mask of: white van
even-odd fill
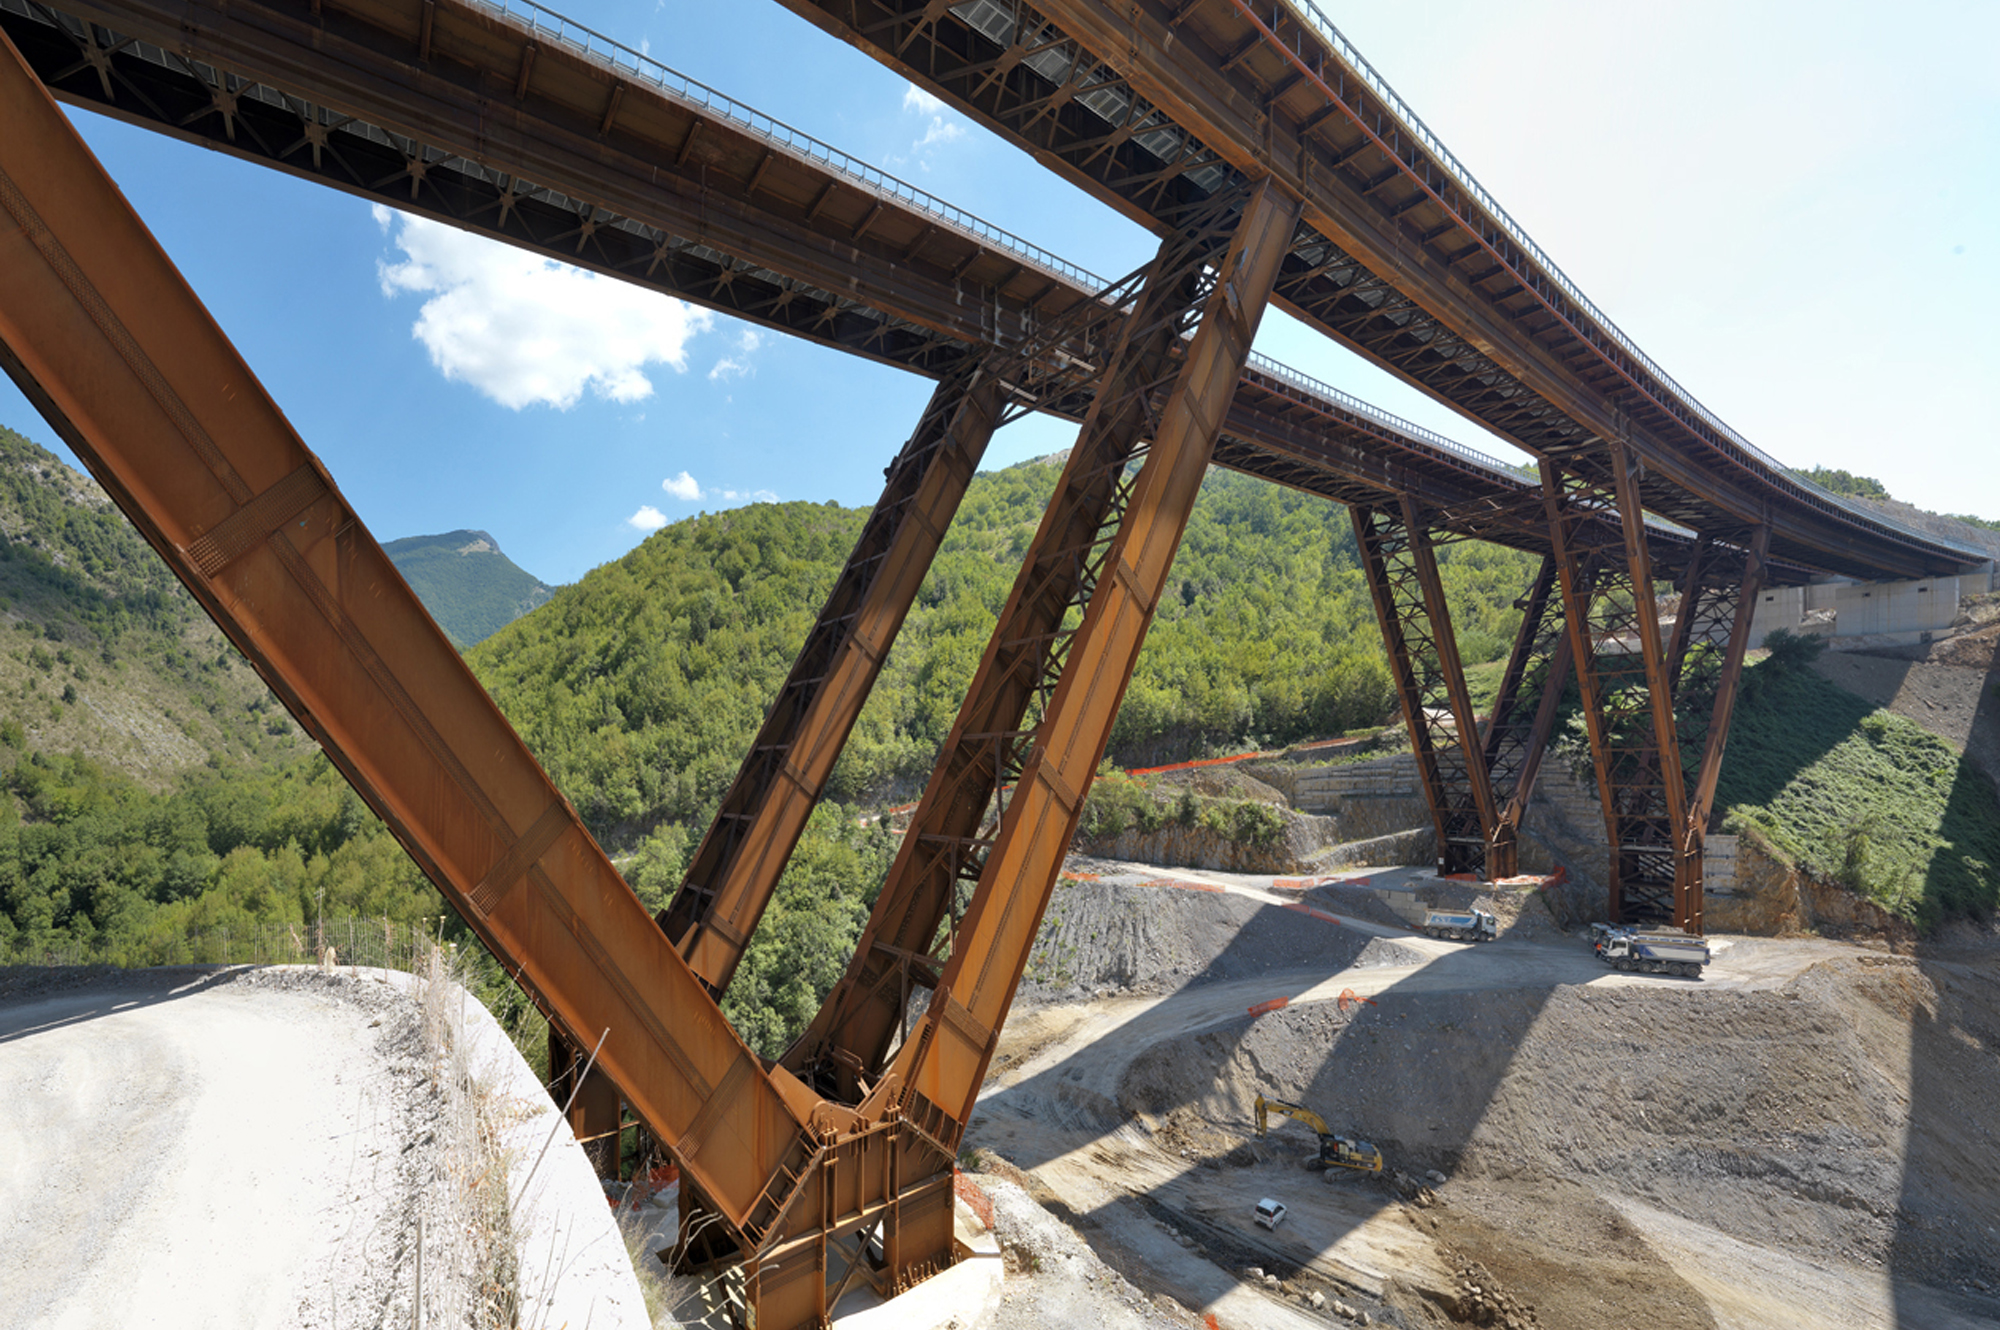
[[[1256,1223],[1268,1229],[1275,1230],[1286,1215],[1286,1206],[1270,1198],[1264,1198],[1257,1203],[1255,1214]]]

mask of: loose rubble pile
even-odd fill
[[[1460,1256],[1451,1261],[1458,1284],[1457,1303],[1448,1309],[1455,1319],[1477,1326],[1491,1326],[1498,1330],[1542,1330],[1533,1305],[1521,1302],[1498,1286],[1498,1282],[1490,1272],[1476,1261]]]

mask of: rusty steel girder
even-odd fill
[[[1609,911],[1613,921],[1677,920],[1676,901],[1699,897],[1701,863],[1685,854],[1686,801],[1674,724],[1672,691],[1637,485],[1636,458],[1622,446],[1612,444],[1613,483],[1602,485],[1544,461],[1542,469],[1550,525],[1556,536],[1558,572],[1610,851]],[[1618,544],[1611,543],[1611,527],[1586,521],[1597,514],[1617,517]]]
[[[1371,591],[1435,833],[1439,873],[1486,873],[1489,847],[1498,835],[1498,817],[1484,749],[1456,644],[1426,516],[1407,497],[1394,508],[1355,505],[1350,509],[1363,569]]]
[[[471,673],[13,49],[0,50],[0,362],[466,920],[536,996],[577,1046],[603,1045],[597,1063],[736,1227],[761,1235],[773,1220],[769,1181],[803,1151],[817,1100],[784,1072],[769,1072],[726,1022]]]
[[[792,10],[899,71],[1144,225],[1243,174],[1269,178],[1303,203],[1305,221],[1276,296],[1305,321],[1541,457],[1588,460],[1608,484],[1607,439],[1637,449],[1646,463],[1643,490],[1648,508],[1697,531],[1768,519],[1777,558],[1869,578],[1955,570],[1972,552],[1851,509],[1771,463],[1702,407],[1592,307],[1323,20],[1298,7],[1243,0],[1020,0],[955,4],[932,0],[782,0]]]
[[[1740,683],[1758,597],[1765,583],[1769,528],[1760,526],[1752,533],[1740,574],[1730,577],[1733,562],[1711,550],[1707,562],[1721,562],[1723,577],[1711,586],[1690,576],[1679,611],[1690,627],[1677,633],[1674,705],[1683,773],[1688,781],[1682,849],[1683,857],[1700,866],[1728,734],[1729,722]],[[1676,887],[1675,918],[1677,925],[1697,934],[1704,930],[1702,880],[1698,877]]]
[[[872,687],[1000,419],[1006,388],[974,363],[940,382],[907,445],[889,469],[888,483],[708,831],[696,850],[678,894],[657,919],[711,993],[724,993]]]
[[[1071,619],[1094,594],[1137,482],[1133,466],[1154,436],[1203,288],[1203,272],[1228,242],[1237,221],[1233,209],[1207,208],[1162,247],[1145,272],[1144,284],[1005,607],[862,935],[855,957],[811,1026],[784,1058],[784,1064],[828,1096],[851,1101],[866,1095],[901,1031],[912,989],[934,990],[954,938],[964,895],[979,880],[992,845],[991,805],[1003,786],[1017,779],[1074,640]]]

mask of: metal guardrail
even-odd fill
[[[1535,484],[1505,462],[1392,414],[1253,350],[1248,357],[1248,365],[1257,371],[1282,380],[1329,403],[1370,419],[1394,431],[1453,455],[1516,483]]]
[[[1814,483],[1755,446],[1720,419],[1639,348],[1579,288],[1479,182],[1339,30],[1313,0],[1283,0],[1327,42],[1337,57],[1376,94],[1403,128],[1432,154],[1446,172],[1598,327],[1686,406],[1726,440],[1809,492],[1874,525],[1908,533],[1928,543],[1966,552],[1983,561],[1987,553],[1954,540],[1926,533],[1869,510]]]
[[[728,121],[775,146],[827,168],[987,244],[1000,248],[1090,292],[1103,289],[1104,279],[989,222],[733,98],[650,57],[531,0],[467,0],[473,6],[504,17],[573,53],[652,86]]]

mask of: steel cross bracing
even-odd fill
[[[1701,854],[1731,708],[1741,670],[1769,537],[1767,526],[1743,534],[1748,550],[1702,539],[1679,574],[1680,592],[1671,632],[1663,630],[1657,575],[1639,518],[1635,459],[1620,448],[1613,451],[1614,483],[1606,487],[1565,473],[1553,463],[1543,463],[1545,502],[1557,544],[1554,561],[1610,847],[1609,911],[1613,919],[1659,920],[1699,933],[1702,928]],[[1588,520],[1616,514],[1621,523]]]
[[[1165,351],[1183,361],[1165,407],[1157,406],[1162,374],[1145,379],[1146,357],[1133,357],[1122,373],[1140,388],[1090,394],[1092,417],[1128,413],[1136,396],[1148,401],[1138,431],[1172,445],[1148,451],[1138,472],[1102,471],[1083,487],[1111,479],[1106,514],[1133,503],[1110,539],[1069,547],[1084,564],[1088,606],[1077,638],[1109,637],[1101,649],[1065,651],[1061,628],[995,638],[1024,662],[1045,646],[1030,713],[1014,730],[967,731],[999,745],[992,765],[994,795],[1017,778],[1017,797],[1006,799],[994,836],[961,836],[981,866],[962,922],[947,890],[889,898],[906,925],[941,903],[948,942],[967,938],[989,958],[956,990],[963,951],[953,946],[924,1024],[894,1055],[914,1078],[886,1069],[849,1087],[875,1099],[876,1117],[823,1101],[776,1068],[761,1070],[700,996],[727,981],[726,947],[712,974],[699,973],[618,923],[634,904],[603,884],[617,880],[520,751],[487,789],[457,753],[493,750],[491,708],[463,700],[468,681],[439,662],[407,593],[364,606],[328,589],[297,541],[317,556],[331,530],[341,586],[378,586],[380,552],[334,498],[305,536],[267,535],[331,493],[322,472],[298,462],[263,490],[247,480],[303,453],[273,411],[239,426],[219,453],[201,416],[175,388],[193,359],[218,370],[189,382],[241,381],[242,369],[180,288],[159,277],[164,262],[101,189],[93,210],[60,193],[57,211],[68,210],[58,228],[44,227],[32,202],[10,197],[10,212],[41,264],[11,278],[31,285],[52,274],[70,302],[45,293],[24,323],[11,329],[9,365],[484,937],[520,960],[558,1024],[583,1044],[600,1017],[620,1031],[602,1065],[689,1168],[691,1197],[720,1218],[745,1265],[754,1303],[782,1319],[823,1312],[826,1285],[842,1241],[854,1244],[844,1282],[880,1244],[879,1271],[889,1285],[948,1259],[948,1157],[1041,908],[1017,908],[1024,898],[1044,901],[1181,524],[1238,387],[1256,314],[1275,280],[1298,210],[1263,186],[1222,265],[1246,280],[1209,287],[1195,277],[1174,319],[1185,320],[1187,299],[1205,304],[1205,318],[1185,344],[1176,335]],[[684,283],[704,301],[960,383],[971,350],[1031,345],[1039,331],[1092,293],[1065,287],[1060,275],[1023,291],[1022,272],[1055,264],[991,266],[999,251],[974,229],[863,193],[863,208],[831,247],[815,223],[839,218],[847,192],[765,134],[766,146],[686,117],[645,88],[558,44],[524,41],[515,27],[483,11],[427,3],[298,12],[242,5],[186,11],[150,45],[18,1],[3,0],[9,29],[37,44],[52,85],[81,80],[121,113],[359,192],[394,197],[546,251],[673,289]],[[1274,466],[1291,483],[1361,489],[1384,475],[1380,458],[1352,460],[1372,443],[1389,442],[1405,493],[1443,473],[1463,488],[1433,497],[1440,530],[1458,522],[1532,541],[1525,526],[1506,526],[1523,486],[1468,483],[1463,460],[1385,429],[1279,372],[1265,375],[1259,400],[1276,409],[1241,433],[1271,432],[1286,442],[1264,448],[1234,440],[1232,454]],[[697,240],[482,162],[484,141],[466,154],[287,93],[190,54],[197,40],[235,43],[246,63],[289,52],[300,87],[336,73],[347,94],[404,109],[428,98],[411,123],[488,125],[480,89],[511,52],[515,113],[498,135],[522,159],[583,178],[588,191],[623,172],[635,211],[679,224],[695,213]],[[767,749],[838,750],[839,705],[821,700],[863,689],[881,638],[854,634],[863,614],[831,605],[821,643],[830,671],[802,661],[787,725]],[[107,351],[139,381],[213,476],[232,509],[200,489],[202,470],[131,452],[123,446],[149,429],[76,394],[69,376]],[[989,408],[1005,397],[1068,413],[1082,411],[1096,356],[1064,341],[1062,354],[1033,357],[1003,388],[988,388]],[[675,167],[694,191],[663,201],[632,184],[633,139],[676,129]],[[897,544],[900,499],[885,504],[889,550],[883,561],[858,550],[851,592],[878,628],[900,614],[868,568],[923,557]],[[319,617],[287,618],[217,577],[260,576],[260,539]],[[839,1025],[814,1071],[838,1081],[847,1065],[880,1067],[888,1042],[864,1026]],[[710,138],[753,152],[746,170],[728,176],[730,207],[711,210]],[[100,265],[110,281],[82,277],[57,235],[114,233]],[[769,254],[773,265],[738,258],[699,239],[708,218],[725,213],[730,244]],[[772,819],[751,838],[764,853],[802,802],[742,814]],[[188,545],[187,503],[232,513]],[[1166,324],[1147,314],[1124,320],[1120,339],[1143,347]],[[414,49],[422,78],[384,78],[405,56],[381,56],[384,44]],[[35,151],[80,152],[44,114]],[[981,264],[992,296],[966,302],[957,288]],[[177,346],[158,330],[207,327],[207,339]],[[407,771],[435,770],[428,793],[413,801]],[[791,763],[779,765],[810,804],[811,778]],[[671,1031],[658,1017],[659,999],[693,1025]],[[131,320],[150,321],[150,344],[116,331]],[[444,77],[457,50],[476,87]],[[1624,527],[1642,547],[1651,539],[1627,504]],[[944,393],[954,422],[968,409],[970,394]],[[931,255],[959,245],[958,256],[940,276]],[[910,320],[827,288],[861,291]],[[737,909],[724,928],[739,935],[755,920]],[[1199,183],[1209,166],[1190,157],[1183,175]],[[913,474],[935,476],[913,440]],[[1119,575],[1108,581],[1088,561],[1098,553]],[[1297,446],[1305,418],[1323,443]],[[354,167],[373,144],[375,174]],[[542,100],[533,116],[522,110],[532,89]],[[1151,293],[1173,306],[1172,283]],[[161,298],[129,305],[133,290]]]
[[[596,60],[607,44],[527,5],[534,29],[514,30],[484,11],[388,6],[334,12],[322,4],[312,25],[243,4],[209,12],[206,25],[179,24],[174,52],[24,0],[0,0],[0,13],[41,55],[42,76],[92,105],[294,171],[307,159],[345,187],[431,210],[488,233],[769,322],[924,372],[949,375],[975,353],[936,312],[964,308],[963,285],[998,271],[998,283],[971,306],[1000,312],[984,322],[989,340],[1012,328],[1016,398],[1068,415],[1085,409],[1094,354],[1086,342],[1041,359],[1023,348],[1056,346],[1064,322],[1101,322],[1103,307],[1066,283],[1089,279],[1081,270],[703,88],[627,52]],[[1489,460],[1398,422],[1268,361],[1247,367],[1218,462],[1346,502],[1398,502],[1401,494],[1420,494],[1441,530],[1545,549],[1539,517],[1524,517],[1532,492]],[[247,60],[264,77],[359,99],[385,123],[453,124],[452,70],[477,90],[497,42],[531,78],[514,80],[514,136],[502,145],[479,120],[481,163],[208,61]],[[708,981],[724,980],[769,887],[739,883],[727,921],[698,937],[680,920],[675,931]],[[826,293],[828,237],[850,241],[848,285],[892,312]],[[698,195],[703,240],[691,242],[617,212],[603,198],[674,224],[688,220],[688,190]],[[567,171],[564,187],[593,191],[590,202],[525,181],[514,169],[521,163]],[[894,285],[856,244],[892,241]],[[769,883],[790,840],[761,849],[754,874]],[[651,193],[630,183],[632,160],[652,154]],[[680,179],[662,190],[658,163],[670,148]],[[161,19],[131,5],[119,15],[157,32]],[[773,743],[761,739],[752,760],[769,777]],[[1047,277],[1016,307],[1023,272]],[[763,265],[714,248],[720,230],[731,248],[771,261]],[[592,141],[583,136],[598,97],[607,98]],[[533,53],[553,29],[559,52],[539,61]],[[714,849],[733,864],[735,839],[725,833]],[[371,151],[382,157],[373,176],[354,168]],[[747,827],[743,809],[731,806],[724,829]],[[942,278],[925,265],[932,255],[952,261]],[[796,818],[803,804],[786,798],[780,818]],[[703,861],[700,883],[717,875],[717,864]],[[857,221],[840,211],[852,193]],[[1449,797],[1432,783],[1433,805]]]
[[[1441,873],[1481,872],[1487,868],[1487,851],[1498,832],[1498,818],[1485,753],[1456,645],[1428,523],[1412,501],[1406,499],[1394,509],[1357,505],[1350,509],[1363,569],[1370,587],[1436,835],[1438,868]]]
[[[1559,702],[1570,673],[1572,644],[1563,610],[1555,555],[1545,555],[1534,583],[1517,605],[1523,616],[1496,698],[1493,715],[1485,736],[1484,758],[1497,807],[1495,831],[1487,850],[1486,875],[1493,880],[1517,875],[1519,835],[1542,758],[1553,730]]]
[[[199,30],[178,26],[179,51],[118,35],[83,16],[2,0],[51,85],[115,113],[434,215],[873,357],[951,379],[983,352],[986,373],[1008,380],[1018,400],[1073,416],[1087,407],[1096,355],[1086,330],[1105,327],[1121,299],[1074,287],[1089,275],[682,79],[632,79],[557,42],[544,55],[535,37],[474,8],[321,6],[313,23],[277,7],[218,7]],[[702,849],[668,928],[711,990],[721,992],[826,775],[785,775],[799,724],[817,761],[831,762],[870,654],[841,636],[856,584],[881,566],[914,567],[905,548],[887,556],[874,526]],[[1421,493],[1441,530],[1545,548],[1540,519],[1519,501],[1532,491],[1444,440],[1422,439],[1280,366],[1248,366],[1219,462],[1343,501],[1397,504],[1400,494]],[[484,126],[462,138],[405,135],[281,88],[362,100],[386,123],[450,127],[468,93],[491,93],[492,68],[527,71],[512,87],[515,135],[502,144]],[[1467,802],[1471,781],[1426,768],[1432,806]],[[825,716],[805,717],[836,655],[845,673]],[[399,43],[419,55],[419,78],[388,78]],[[129,4],[114,17],[158,33],[160,18]],[[992,282],[970,305],[980,317],[965,322],[965,287]],[[523,164],[560,182],[560,191],[522,179]],[[197,57],[245,62],[265,83]],[[660,163],[670,157],[679,179],[660,187]],[[292,49],[309,30],[316,46]]]
[[[864,931],[854,959],[813,1024],[784,1061],[825,1095],[856,1099],[867,1090],[898,1034],[912,988],[933,989],[956,936],[961,897],[982,876],[1001,815],[994,804],[1019,777],[1075,639],[1078,612],[1089,602],[1107,565],[1186,346],[1189,322],[1211,279],[1209,267],[1237,222],[1229,208],[1208,206],[1162,245],[1067,462],[1045,515]]]
[[[713,993],[722,994],[819,797],[995,429],[1038,397],[1047,366],[1062,363],[1060,390],[1075,391],[1081,364],[1109,365],[1118,336],[1127,335],[1126,306],[1141,297],[1145,268],[1070,308],[1014,350],[967,361],[941,380],[907,445],[886,472],[887,484],[722,805],[690,863],[683,885],[659,921]]]
[[[1792,475],[1728,429],[1645,356],[1578,292],[1311,5],[1264,0],[1043,0],[1033,5],[1007,0],[784,0],[788,7],[907,75],[1145,225],[1242,173],[1265,175],[1303,203],[1306,224],[1279,280],[1276,299],[1308,322],[1522,446],[1602,485],[1612,484],[1610,441],[1628,443],[1644,465],[1639,489],[1645,508],[1694,531],[1769,522],[1773,558],[1867,578],[1946,574],[1985,556],[1865,512]]]

